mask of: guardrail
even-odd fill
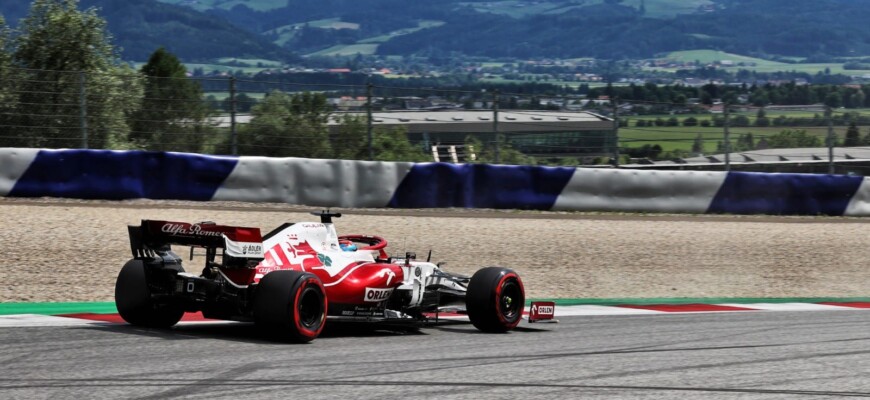
[[[590,211],[605,211],[860,216],[870,215],[870,185],[860,176],[731,172],[633,170],[466,164],[382,162],[292,158],[224,157],[182,153],[96,150],[56,150],[0,148],[0,196],[19,197],[55,197],[116,200],[137,198],[212,201],[280,202],[321,207],[372,208],[479,208]]]

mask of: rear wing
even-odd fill
[[[160,252],[169,251],[169,245],[183,245],[208,248],[211,252],[215,249],[224,249],[224,254],[235,258],[262,259],[264,255],[261,232],[259,228],[218,225],[212,222],[190,223],[153,220],[142,220],[140,225],[132,225],[128,227],[132,254],[134,258],[150,258],[158,256]]]

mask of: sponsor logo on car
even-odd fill
[[[529,315],[529,321],[532,322],[544,320],[549,320],[553,319],[555,312],[555,302],[532,302]]]
[[[161,231],[170,235],[187,235],[204,236],[221,237],[224,233],[217,231],[204,230],[199,224],[193,224],[188,226],[188,224],[170,223],[166,223],[161,227]]]
[[[331,267],[332,265],[332,259],[328,256],[327,255],[318,253],[317,256],[320,261],[323,265],[327,267]]]
[[[392,279],[396,277],[396,274],[389,268],[384,268],[375,276],[380,277],[386,277],[387,279],[387,283],[385,284],[389,285],[390,284]]]
[[[386,300],[389,298],[393,290],[392,288],[388,289],[376,288],[369,288],[367,287],[365,291],[364,301],[369,302],[378,302]]]
[[[263,253],[263,249],[262,245],[243,245],[242,248],[242,254],[247,254],[262,255]]]

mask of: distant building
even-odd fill
[[[584,159],[613,155],[615,142],[613,119],[589,112],[572,112],[529,110],[508,110],[498,112],[497,132],[502,136],[503,143],[508,143],[515,149],[527,155],[541,157],[576,157]],[[372,113],[373,127],[401,127],[406,129],[411,142],[429,150],[434,145],[462,145],[470,135],[487,145],[494,142],[496,127],[493,119],[494,113],[489,110],[424,111],[404,110],[400,111],[381,111]],[[342,116],[350,115],[365,118],[365,113],[335,113],[329,123],[331,132],[337,134]]]
[[[827,147],[813,148],[761,149],[767,145],[765,140],[761,139],[757,145],[758,149],[742,152],[734,152],[729,154],[730,169],[736,171],[759,172],[807,173],[827,173],[831,162]],[[663,161],[639,160],[635,163],[619,166],[626,169],[695,170],[725,170],[725,154],[714,154]],[[836,174],[844,174],[865,176],[870,175],[870,147],[834,147],[833,152],[833,162]]]

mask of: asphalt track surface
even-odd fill
[[[0,328],[0,398],[131,398],[140,399],[185,398],[338,398],[342,399],[427,398],[451,399],[510,398],[537,399],[570,398],[645,399],[680,398],[729,399],[773,399],[870,397],[870,312],[865,311],[809,312],[743,312],[610,316],[562,317],[560,324],[523,325],[509,334],[481,334],[468,324],[451,323],[404,333],[333,329],[311,343],[302,345],[279,342],[248,324],[205,324],[180,326],[168,331],[143,329],[125,325]]]

